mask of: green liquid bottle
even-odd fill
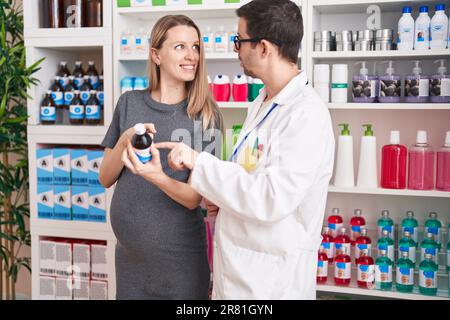
[[[414,217],[414,212],[412,211],[407,211],[406,215],[408,216],[402,220],[402,235],[407,231],[409,232],[413,240],[417,243],[418,241],[418,222]]]
[[[406,249],[405,251],[401,251],[401,258],[399,258],[397,262],[396,273],[396,285],[397,291],[402,292],[412,292],[414,287],[414,264],[409,258],[409,253]]]
[[[421,262],[419,269],[419,293],[426,295],[437,295],[437,276],[438,266],[432,259],[432,254],[426,254],[425,260]]]
[[[383,230],[388,230],[390,239],[391,238],[393,238],[393,229],[394,224],[392,219],[389,216],[389,211],[387,210],[383,210],[382,213],[382,217],[378,220],[377,224],[378,228],[378,238],[381,238]]]
[[[442,224],[437,218],[437,213],[435,212],[430,212],[429,214],[429,218],[425,223],[425,233],[426,233],[430,232],[434,234],[436,243],[438,244],[438,248],[441,249],[441,236]]]
[[[403,251],[407,251],[408,252],[408,256],[409,258],[413,263],[415,266],[416,260],[416,253],[417,245],[415,241],[411,238],[411,235],[409,231],[405,231],[404,234],[403,238],[399,241],[399,257],[402,257],[402,253]]]
[[[387,256],[387,250],[381,250],[380,253],[381,256],[376,260],[375,265],[375,285],[376,289],[383,290],[392,290],[392,270],[393,262]]]
[[[389,237],[389,233],[387,229],[383,229],[382,233],[382,237],[378,241],[377,248],[380,253],[384,249],[387,253],[387,257],[392,261],[394,261],[394,240]]]
[[[428,232],[425,239],[422,241],[421,246],[421,261],[425,260],[426,253],[431,255],[434,262],[437,262],[438,245],[434,239],[434,234],[429,232]]]

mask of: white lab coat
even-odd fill
[[[305,73],[301,72],[275,97],[274,102],[280,105],[266,119],[259,129],[253,131],[246,143],[250,145],[256,140],[251,138],[257,136],[260,142],[264,145],[263,154],[256,169],[250,173],[237,163],[220,160],[205,152],[198,155],[191,179],[192,187],[220,208],[216,221],[214,241],[214,256],[213,299],[316,299],[316,276],[318,253],[321,240],[321,231],[326,203],[328,186],[333,170],[335,143],[329,111],[312,87],[308,83]],[[251,107],[237,143],[264,117],[269,106],[257,116],[258,110],[266,95],[263,88]]]

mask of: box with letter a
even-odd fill
[[[54,184],[63,185],[70,185],[71,162],[70,161],[70,149],[60,149],[58,148],[53,150],[54,175]]]
[[[49,185],[53,184],[53,154],[51,149],[37,149],[36,153],[37,167],[37,180],[38,184],[45,184]]]
[[[106,197],[105,188],[89,188],[89,221],[98,222],[106,222]]]
[[[90,187],[101,187],[101,183],[99,181],[99,172],[102,160],[103,160],[103,151],[93,150],[88,150],[88,156],[89,168],[88,175],[89,175],[88,179],[88,183]]]
[[[72,220],[71,207],[71,186],[67,185],[54,185],[54,211],[53,218],[60,220]]]
[[[86,150],[76,149],[71,149],[71,177],[72,185],[88,185],[88,158]]]
[[[72,186],[72,219],[79,221],[89,221],[89,194],[87,186]]]
[[[51,185],[38,184],[37,188],[38,198],[38,204],[37,202],[38,210],[38,218],[50,219],[53,218],[54,210],[54,199],[53,186]]]

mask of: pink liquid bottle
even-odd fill
[[[367,235],[367,228],[361,228],[361,234],[355,241],[355,263],[359,259],[363,250],[367,250],[368,251],[368,255],[371,256],[371,251],[372,243],[371,239]]]
[[[328,227],[324,227],[323,229],[321,247],[324,249],[330,263],[333,261],[335,253],[335,248],[334,239],[331,235],[330,228]]]
[[[229,77],[226,75],[217,75],[214,80],[213,85],[213,93],[214,97],[217,102],[227,102],[230,100],[231,92],[231,86]]]
[[[348,254],[350,254],[351,245],[351,241],[350,237],[346,234],[346,228],[342,227],[344,228],[341,228],[339,234],[335,239],[335,255],[336,257],[344,252]]]
[[[360,236],[361,232],[361,228],[364,228],[366,225],[365,219],[362,215],[362,210],[360,209],[355,209],[354,212],[354,216],[351,218],[350,223],[350,233],[351,245],[354,246],[355,244],[355,240]]]
[[[441,147],[437,153],[437,164],[436,185],[436,189],[442,191],[450,191],[450,131],[446,132],[445,145]]]
[[[245,75],[239,74],[234,77],[232,87],[232,91],[233,101],[238,102],[243,102],[247,101],[248,93],[248,84],[247,79]]]
[[[427,132],[422,130],[417,132],[417,139],[416,144],[411,147],[409,153],[409,170],[408,189],[421,190],[433,190],[434,186],[434,162],[435,154],[432,148],[427,142]]]
[[[371,289],[374,288],[375,276],[375,267],[373,258],[369,254],[367,249],[364,249],[361,254],[361,257],[357,261],[357,283],[358,287]]]
[[[351,258],[349,255],[350,251],[348,251],[347,247],[343,247],[342,253],[341,253],[335,257],[334,277],[334,281],[336,285],[343,286],[347,286],[350,284],[351,278]]]
[[[388,189],[406,189],[407,156],[407,149],[404,145],[400,145],[400,135],[399,131],[391,131],[390,138],[390,144],[383,146],[382,150],[381,179],[381,187]]]
[[[326,283],[328,278],[328,258],[326,253],[324,249],[322,247],[319,251],[318,258],[317,278],[317,283],[320,284]]]
[[[327,220],[329,229],[330,227],[331,234],[334,239],[337,235],[339,230],[343,227],[343,219],[341,215],[340,217],[340,210],[337,208],[333,208],[332,211],[331,215],[330,215]]]

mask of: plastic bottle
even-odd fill
[[[400,144],[400,131],[391,131],[390,136],[390,144],[383,146],[382,151],[381,178],[381,187],[388,189],[406,189],[407,156],[407,150],[406,146]]]
[[[134,89],[134,83],[133,78],[129,77],[126,77],[121,80],[121,94],[123,94]]]
[[[338,139],[338,150],[337,154],[336,167],[334,179],[334,185],[337,187],[354,187],[354,178],[353,155],[353,138],[350,134],[349,126],[347,123],[343,123],[338,125],[342,127],[341,134]]]
[[[83,124],[85,116],[85,107],[80,97],[80,91],[76,90],[75,92],[74,90],[74,98],[73,98],[69,108],[70,113],[69,114],[70,123],[75,125],[79,125]]]
[[[399,253],[401,253],[400,257],[397,262],[396,273],[396,287],[397,291],[402,292],[412,292],[414,287],[414,264],[409,258],[409,252],[404,250]]]
[[[320,249],[319,251],[318,258],[317,278],[317,283],[326,283],[328,278],[327,279],[328,273],[328,258],[325,250],[324,249]]]
[[[91,90],[90,93],[90,97],[86,105],[86,114],[85,119],[86,117],[86,123],[92,125],[96,125],[100,124],[101,118],[101,107],[96,95],[97,92],[95,90]]]
[[[401,230],[401,234],[404,235],[408,231],[412,239],[416,244],[416,248],[417,247],[418,239],[418,226],[419,226],[418,222],[414,217],[414,212],[412,211],[407,211],[406,214],[406,218],[403,219],[401,225],[402,226]]]
[[[146,79],[142,77],[136,77],[134,83],[134,90],[145,90],[147,88]]]
[[[335,238],[334,243],[335,241],[335,255],[337,256],[345,252],[350,255],[351,245],[351,241],[349,237],[346,233],[347,229],[343,227],[341,228],[340,229],[339,234]]]
[[[99,102],[100,106],[104,107],[104,77],[105,76],[101,75],[99,77],[99,86],[98,86],[96,95],[97,99]]]
[[[380,257],[377,258],[375,262],[375,285],[376,289],[381,290],[392,290],[392,270],[393,262],[385,255],[387,254],[386,250],[380,250]]]
[[[128,28],[127,30],[123,31],[121,35],[120,50],[121,54],[125,55],[129,55],[134,53],[133,37],[131,32]]]
[[[399,240],[399,248],[398,246],[399,253],[399,257],[402,257],[402,252],[408,252],[408,257],[412,262],[414,265],[416,261],[416,256],[417,244],[411,237],[411,235],[409,231],[405,231],[403,234],[403,238]]]
[[[136,154],[140,161],[144,164],[152,160],[152,156],[150,152],[150,147],[152,143],[152,138],[147,132],[145,126],[141,123],[139,123],[134,126],[135,131],[135,135],[133,137],[131,142]]]
[[[43,101],[41,102],[40,109],[40,123],[44,125],[48,125],[55,124],[56,120],[56,109],[55,104],[51,96],[52,96],[52,91],[48,90],[45,95]]]
[[[430,254],[432,257],[433,261],[437,262],[438,245],[436,241],[435,242],[435,237],[433,233],[429,232],[426,233],[426,238],[421,242],[420,249],[421,254],[420,257],[420,261],[424,260],[426,254]]]
[[[366,62],[362,61],[355,64],[362,64],[359,75],[353,76],[353,83],[352,81],[353,86],[352,91],[353,101],[360,103],[372,103],[376,101],[377,93],[376,91],[378,87],[378,77],[374,75],[368,75],[368,70],[366,66]]]
[[[218,32],[216,32],[214,40],[214,51],[218,53],[224,53],[228,52],[228,46],[229,42],[228,39],[228,35],[225,31],[225,30],[224,26],[220,26]]]
[[[99,82],[99,75],[97,69],[96,71],[95,62],[93,61],[89,61],[88,64],[89,65],[86,75],[89,76],[89,82],[93,89],[94,90],[96,90],[98,86]]]
[[[330,100],[330,64],[314,64],[314,84],[313,86],[315,90],[325,103],[328,103]]]
[[[364,249],[361,253],[361,257],[357,261],[356,266],[357,264],[357,283],[358,287],[371,289],[374,287],[375,277],[375,267],[373,258],[369,254],[368,250]]]
[[[372,242],[370,238],[367,235],[368,230],[364,227],[365,228],[361,228],[361,234],[355,241],[355,262],[358,260],[361,255],[362,250],[363,250],[367,249],[369,257],[370,256],[372,256]]]
[[[80,97],[84,105],[86,105],[90,97],[90,91],[93,90],[92,86],[90,85],[89,76],[87,75],[86,74],[83,78],[83,84],[80,89]]]
[[[229,77],[226,75],[216,75],[215,79],[214,80],[213,87],[214,97],[216,101],[221,102],[228,102],[230,99],[231,91],[231,87]]]
[[[238,102],[243,102],[247,101],[248,91],[248,85],[246,76],[242,74],[241,74],[234,76],[232,87],[232,91],[233,101]]]
[[[411,147],[409,151],[409,166],[408,185],[408,189],[421,190],[433,190],[434,186],[434,168],[435,154],[431,146],[427,142],[427,132],[420,129],[417,134],[416,144]]]
[[[430,218],[425,221],[425,233],[431,233],[434,235],[434,239],[438,245],[438,248],[441,249],[442,243],[441,239],[442,235],[442,224],[437,218],[437,213],[435,212],[431,212],[429,213],[429,217]]]
[[[252,77],[251,82],[249,82],[249,96],[248,100],[251,102],[255,100],[258,96],[260,92],[260,91],[264,86],[264,84],[261,79],[253,78]]]
[[[431,76],[430,87],[430,101],[433,103],[450,103],[450,76],[447,72],[447,68],[446,68],[444,59],[440,59],[433,62],[436,63],[440,62],[440,66],[438,67],[437,74]]]
[[[430,76],[422,75],[422,70],[420,67],[420,61],[413,61],[415,66],[412,70],[412,74],[405,77],[405,86],[404,88],[405,102],[410,103],[425,103],[429,102],[429,98]]]
[[[340,255],[336,255],[335,259],[334,276],[334,281],[336,285],[343,286],[349,286],[351,279],[351,259],[349,255],[350,252],[348,247],[342,247],[342,251]]]
[[[59,76],[55,76],[54,81],[50,89],[52,92],[52,98],[54,102],[56,109],[56,115],[57,119],[56,122],[59,123],[63,123],[64,111],[64,90],[61,85]]]
[[[415,22],[415,42],[414,46],[415,50],[425,50],[429,49],[430,28],[431,20],[428,14],[428,6],[420,6],[420,12],[419,16]]]
[[[355,209],[354,211],[354,215],[350,220],[350,236],[352,247],[355,243],[355,241],[361,234],[361,229],[365,227],[366,225],[365,219],[362,215],[362,210],[360,209]]]
[[[411,14],[413,8],[409,7],[403,7],[402,13],[403,13],[398,23],[398,36],[397,49],[405,51],[413,50],[414,46],[414,27],[415,21]]]
[[[234,31],[229,32],[228,37],[229,41],[228,48],[229,52],[234,52],[235,45],[234,44],[234,39],[238,32],[236,27],[232,30]]]
[[[365,129],[364,134],[361,138],[359,165],[358,171],[357,186],[361,188],[378,188],[377,165],[377,149],[376,138],[372,129],[372,124],[362,124]]]
[[[74,76],[69,76],[69,82],[64,91],[64,105],[63,118],[62,123],[65,124],[69,124],[69,108],[74,96],[74,91],[76,90],[76,86],[74,83]]]
[[[389,217],[389,211],[387,210],[383,210],[381,214],[381,218],[377,221],[378,238],[381,238],[383,235],[383,230],[387,230],[388,232],[388,236],[393,239],[394,231],[394,224],[393,220]]]
[[[102,4],[103,0],[89,0],[88,2],[87,0],[86,15],[86,27],[95,27],[99,28],[103,26],[103,14],[102,16],[103,11]]]
[[[67,62],[65,61],[61,61],[59,67],[59,69],[56,75],[60,77],[60,83],[63,89],[65,89],[69,82],[69,76],[71,75],[70,72],[67,67]]]
[[[340,212],[339,208],[333,208],[331,213],[327,220],[328,226],[329,230],[330,228],[331,236],[334,238],[336,238],[340,229],[343,227],[343,219],[341,215],[340,216]]]
[[[331,96],[331,102],[336,103],[347,103],[348,95],[348,64],[332,64],[332,70],[331,75],[332,73]]]
[[[442,191],[450,191],[450,131],[446,132],[445,144],[437,151],[437,162],[436,183],[436,189]]]
[[[384,250],[387,252],[387,257],[392,261],[394,261],[394,254],[395,256],[394,247],[394,241],[393,239],[389,237],[389,233],[385,228],[383,231],[382,237],[378,239],[378,242],[377,247],[379,251]]]
[[[437,280],[438,265],[434,262],[432,257],[429,253],[425,255],[425,260],[420,263],[419,270],[419,291],[421,294],[428,295],[432,296],[437,294],[437,289],[438,285]]]
[[[332,235],[331,236],[331,231],[329,227],[324,227],[323,229],[321,247],[322,248],[324,249],[330,263],[332,262],[335,256],[335,248],[334,239]]]
[[[395,74],[395,70],[393,67],[393,61],[386,61],[382,63],[388,63],[388,67],[386,70],[386,74],[379,77],[379,81],[380,87],[378,93],[378,101],[381,103],[399,103],[401,99],[401,77]]]
[[[449,21],[449,17],[445,13],[445,4],[437,4],[435,7],[435,14],[431,20],[430,27],[430,49],[443,49],[447,48],[448,38],[448,31],[449,27],[448,25]]]
[[[211,27],[207,25],[206,30],[203,34],[203,40],[204,50],[206,53],[210,53],[214,52],[214,45],[215,43],[214,34],[211,30]]]
[[[149,51],[149,45],[147,35],[144,29],[140,28],[138,32],[136,34],[134,38],[134,50],[135,54],[140,55],[148,55]]]
[[[74,83],[77,90],[81,90],[80,89],[84,82],[84,78],[83,78],[85,74],[82,67],[82,62],[80,61],[76,61],[75,64],[75,68],[73,72],[74,79]]]

